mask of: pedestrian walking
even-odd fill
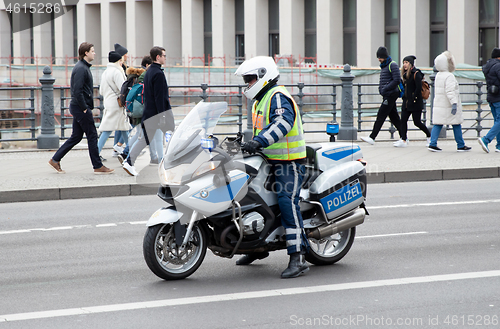
[[[128,52],[127,48],[124,47],[117,43],[115,43],[114,46],[115,52],[117,52],[123,59],[123,63],[122,61],[121,65],[125,73],[128,67]]]
[[[147,70],[144,79],[143,95],[144,99],[144,110],[141,124],[142,130],[142,134],[130,149],[129,157],[123,163],[123,168],[130,176],[137,176],[138,174],[134,166],[135,160],[143,149],[148,145],[155,143],[156,152],[163,151],[163,133],[169,130],[173,131],[175,127],[174,117],[173,116],[169,99],[169,93],[167,81],[162,67],[166,61],[165,49],[161,47],[155,46],[150,51],[150,56],[154,60]]]
[[[60,164],[61,159],[76,145],[82,140],[84,133],[87,139],[89,154],[95,174],[109,174],[114,172],[114,169],[107,168],[102,163],[99,157],[99,153],[97,143],[97,132],[92,114],[93,104],[93,78],[90,69],[91,65],[90,62],[94,60],[95,54],[94,46],[87,42],[83,42],[79,47],[78,53],[79,55],[79,60],[72,70],[70,82],[71,90],[71,99],[69,109],[73,117],[72,129],[72,134],[68,140],[61,146],[49,161],[49,165],[58,173],[65,173]]]
[[[386,47],[379,47],[376,53],[376,55],[380,63],[381,70],[379,84],[379,92],[383,99],[382,103],[378,111],[376,119],[371,134],[365,137],[361,137],[361,140],[373,145],[375,144],[375,140],[383,125],[387,117],[389,117],[390,121],[396,128],[401,136],[400,128],[401,126],[401,121],[398,113],[397,112],[396,102],[399,96],[400,73],[398,65],[389,55]]]
[[[407,135],[408,127],[408,120],[411,115],[412,117],[414,125],[424,132],[427,138],[427,146],[429,146],[431,134],[428,129],[422,121],[422,112],[424,108],[424,104],[422,96],[422,82],[424,75],[419,69],[415,67],[415,56],[410,55],[403,58],[403,67],[401,71],[401,77],[404,88],[404,93],[402,98],[401,117],[401,139],[393,144],[396,147],[408,147],[408,141]]]
[[[117,99],[120,95],[120,89],[126,78],[125,74],[122,69],[122,57],[116,51],[110,51],[108,56],[109,62],[106,69],[102,74],[100,88],[100,93],[104,99],[104,107],[103,116],[99,127],[99,131],[101,134],[98,143],[98,149],[100,154],[107,140],[113,131],[120,131],[125,144],[128,142],[128,131],[132,128],[129,121],[125,108],[119,105]]]
[[[120,131],[115,131],[114,138],[114,150],[112,151],[112,155],[113,157],[117,157],[121,152],[124,148],[124,139],[122,136],[122,132]],[[114,46],[115,52],[117,52],[121,57],[122,55],[122,61],[121,66],[126,75],[128,67],[128,50],[124,47],[117,43],[115,43]]]
[[[435,79],[435,93],[433,105],[432,121],[434,125],[431,132],[431,140],[428,149],[434,152],[440,152],[443,150],[437,146],[437,141],[443,125],[452,125],[458,152],[470,151],[471,147],[466,146],[462,134],[461,122],[464,122],[458,82],[453,73],[455,70],[455,58],[448,50],[435,57],[434,64],[438,72]]]
[[[494,48],[491,54],[491,57],[483,67],[482,70],[486,79],[487,89],[487,100],[489,104],[494,121],[492,128],[487,133],[484,137],[480,137],[478,141],[482,148],[486,153],[490,152],[488,145],[491,142],[496,138],[497,140],[495,152],[500,152],[500,48]]]

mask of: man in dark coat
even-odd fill
[[[386,48],[384,47],[379,47],[377,51],[376,55],[380,63],[381,68],[379,86],[379,93],[383,96],[383,101],[378,111],[376,120],[370,135],[366,137],[361,137],[361,140],[373,145],[378,134],[388,115],[391,122],[399,132],[401,125],[401,121],[397,112],[396,101],[399,96],[400,73],[398,64],[390,57]]]
[[[162,67],[166,62],[165,48],[155,46],[150,51],[150,55],[153,61],[146,72],[144,79],[143,95],[144,99],[144,108],[141,125],[142,129],[142,135],[131,148],[129,156],[123,163],[123,167],[126,172],[133,176],[137,176],[138,174],[134,166],[135,161],[137,157],[144,148],[151,143],[155,143],[155,148],[159,154],[162,153],[160,149],[163,145],[163,133],[167,131],[173,131],[175,127],[174,119],[169,100],[169,94],[167,81]]]
[[[76,145],[82,140],[84,133],[87,137],[88,149],[95,174],[110,174],[115,170],[105,167],[100,159],[97,142],[97,132],[92,114],[93,104],[93,78],[90,69],[91,65],[90,62],[94,59],[95,55],[94,46],[84,41],[79,47],[79,60],[72,70],[70,83],[71,87],[71,99],[69,109],[73,117],[72,134],[70,138],[63,144],[49,161],[49,165],[58,173],[66,173],[61,168],[60,163],[61,159]]]
[[[487,82],[487,100],[489,104],[494,121],[494,123],[492,127],[485,136],[478,139],[479,144],[480,144],[485,152],[489,153],[488,144],[496,138],[497,140],[495,151],[500,153],[500,75],[500,48],[494,48],[492,52],[491,57],[483,67],[482,69]]]

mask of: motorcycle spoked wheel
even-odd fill
[[[193,231],[185,249],[181,252],[175,242],[174,230],[172,224],[160,224],[147,229],[143,242],[143,252],[145,261],[152,272],[159,277],[165,280],[178,280],[186,278],[195,272],[199,267],[203,261],[206,254],[207,246],[207,239],[204,230],[197,225],[193,226]]]
[[[317,240],[312,238],[308,239],[310,246],[309,251],[305,257],[308,262],[317,265],[330,265],[335,263],[342,259],[347,254],[351,247],[355,238],[356,228],[352,226],[352,228],[322,239]]]

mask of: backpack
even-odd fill
[[[142,118],[143,113],[144,109],[143,84],[142,83],[138,83],[133,85],[128,94],[126,98],[125,106],[127,115],[132,118]]]
[[[422,79],[421,90],[422,98],[426,100],[429,98],[430,94],[430,87],[427,81],[424,80],[424,76],[422,72]],[[415,72],[414,77],[415,81],[416,79],[416,73],[418,72]]]
[[[399,98],[402,98],[404,94],[405,90],[404,89],[404,85],[402,81],[401,80],[398,86],[399,96]],[[391,61],[388,66],[389,66],[389,72],[391,72],[392,74],[391,65],[393,62],[396,63],[394,62],[396,61]]]
[[[133,77],[135,78],[131,78],[123,82],[123,83],[120,90],[120,94],[118,98],[118,102],[120,107],[122,107],[126,106],[126,99],[129,92],[132,87],[136,84],[137,78],[138,77]]]

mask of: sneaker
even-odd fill
[[[478,140],[478,142],[481,146],[484,152],[488,153],[490,152],[487,144],[484,140],[484,137],[480,137]]]
[[[52,159],[50,159],[48,163],[50,167],[54,169],[57,173],[62,174],[66,173],[65,172],[65,171],[61,169],[60,162],[57,162]]]
[[[465,146],[461,148],[457,148],[457,152],[466,152],[471,150],[471,147]]]
[[[97,169],[94,169],[94,174],[110,174],[114,172],[114,169],[109,168],[103,165],[103,166]]]
[[[102,162],[104,162],[108,160],[104,158],[105,157],[99,156],[101,161]]]
[[[439,148],[440,147],[434,146],[428,146],[428,150],[434,152],[440,152],[443,150]]]
[[[428,136],[426,142],[426,147],[429,147],[431,140],[430,136],[429,138]]]
[[[394,143],[393,146],[396,147],[403,147],[403,148],[408,146],[408,142],[401,139],[400,140]]]
[[[500,154],[500,149],[496,148],[495,151],[495,152],[499,152]]]
[[[114,151],[115,151],[119,154],[123,153],[124,149],[124,147],[117,144],[116,143],[113,147]]]
[[[361,137],[361,140],[370,144],[373,145],[375,144],[375,139],[374,141],[371,137],[367,136],[365,137]]]
[[[401,139],[397,140],[399,141],[393,142],[393,145],[398,143],[403,140]],[[409,141],[410,143],[409,139],[406,139],[406,144],[409,145]]]
[[[396,141],[392,143],[392,145],[397,144],[403,141],[401,138]],[[410,144],[410,141],[407,137],[406,142],[406,144]]]
[[[123,163],[127,157],[128,156],[124,153],[122,153],[117,156],[118,160],[121,163],[119,164],[123,164]]]
[[[130,165],[127,161],[124,161],[122,166],[125,171],[131,176],[137,176],[139,175],[136,170],[134,166]]]

